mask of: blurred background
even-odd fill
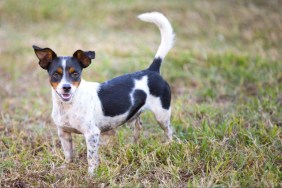
[[[0,186],[2,179],[5,185],[21,187],[25,185],[64,187],[79,184],[86,171],[86,150],[82,137],[75,137],[77,148],[76,163],[66,172],[52,172],[53,166],[58,166],[64,161],[55,127],[50,116],[52,107],[50,86],[47,72],[38,66],[38,60],[33,51],[32,45],[51,48],[59,55],[70,56],[78,49],[96,51],[96,58],[88,68],[84,70],[83,77],[88,81],[103,82],[119,75],[144,69],[150,65],[160,43],[160,33],[155,25],[138,20],[137,16],[142,13],[152,11],[162,12],[171,22],[176,34],[175,45],[168,54],[161,68],[162,75],[170,84],[172,91],[172,122],[175,144],[170,147],[163,147],[158,143],[163,134],[157,125],[151,113],[142,114],[144,133],[140,145],[129,145],[128,140],[133,134],[126,127],[120,128],[112,146],[104,146],[100,151],[102,160],[97,182],[113,182],[109,185],[130,185],[142,182],[143,187],[163,184],[163,186],[187,185],[199,187],[206,187],[217,183],[226,186],[260,186],[281,185],[281,159],[281,137],[282,112],[282,0],[178,0],[168,1],[130,0],[108,1],[98,0],[38,1],[0,0],[0,174]],[[145,153],[151,152],[153,160],[144,160]],[[141,161],[139,166],[133,160]],[[186,160],[194,161],[188,164]]]
[[[49,114],[51,104],[50,89],[46,72],[39,67],[31,46],[35,44],[41,47],[50,47],[59,55],[72,55],[75,50],[79,49],[96,51],[97,56],[90,67],[83,72],[85,80],[101,82],[127,72],[136,71],[147,67],[151,62],[160,42],[160,34],[156,27],[152,24],[140,22],[136,17],[141,13],[151,11],[159,11],[165,14],[171,22],[176,34],[175,46],[168,55],[162,67],[162,74],[169,82],[172,88],[174,98],[183,95],[188,99],[188,103],[213,99],[225,101],[235,97],[243,90],[243,92],[258,94],[262,85],[254,82],[274,82],[279,78],[281,83],[281,73],[275,73],[280,65],[276,65],[275,62],[281,61],[282,33],[281,1],[277,0],[266,1],[262,0],[247,1],[243,0],[236,0],[220,1],[216,0],[204,1],[185,0],[167,1],[133,1],[129,0],[115,1],[70,0],[66,1],[27,1],[5,0],[0,2],[0,82],[1,86],[0,95],[0,109],[2,116],[23,116],[39,116],[47,110]],[[266,61],[266,66],[275,67],[262,70],[256,66],[264,65],[253,61]],[[269,71],[273,73],[266,75],[264,71]],[[237,69],[245,69],[246,73]],[[225,75],[227,70],[230,75]]]

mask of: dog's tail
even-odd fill
[[[153,23],[157,25],[160,31],[161,35],[161,42],[157,52],[154,59],[152,63],[149,67],[148,70],[155,71],[159,73],[160,73],[160,70],[161,64],[164,59],[166,55],[173,45],[174,41],[174,36],[175,36],[171,25],[167,18],[162,14],[158,12],[152,12],[148,13],[145,13],[138,16],[138,18],[144,21]]]

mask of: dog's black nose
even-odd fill
[[[71,85],[69,84],[63,84],[62,89],[63,87],[64,92],[69,92],[71,89]]]

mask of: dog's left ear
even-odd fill
[[[95,59],[95,51],[89,51],[85,52],[81,50],[77,50],[73,55],[73,57],[77,59],[80,63],[83,68],[84,68],[88,67],[91,63],[91,59]]]

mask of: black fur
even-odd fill
[[[170,106],[171,96],[170,88],[166,81],[158,74],[152,71],[148,71],[148,77],[149,75],[148,83],[150,94],[156,97],[160,97],[161,99],[162,107],[166,109],[169,109]]]
[[[151,65],[149,66],[148,70],[153,71],[160,73],[160,69],[162,61],[162,58],[158,57],[159,58],[154,58],[154,59]]]
[[[134,102],[133,106],[131,108],[128,116],[126,120],[130,120],[139,110],[139,109],[145,104],[147,96],[145,92],[142,90],[136,89],[138,90],[135,90],[133,94]]]
[[[162,106],[164,109],[168,109],[170,108],[171,96],[171,92],[169,84],[165,81],[164,80],[164,84],[163,91],[161,96],[161,100]]]
[[[149,90],[151,95],[161,98],[162,107],[169,110],[170,105],[171,95],[169,86],[157,72],[149,70],[143,70],[135,73],[123,75],[115,78],[106,82],[102,83],[99,90],[98,95],[101,101],[103,108],[104,115],[112,117],[123,114],[129,110],[130,110],[127,120],[133,117],[138,111],[145,103],[146,97],[146,93],[140,90],[136,90],[133,94],[134,100],[134,104],[131,103],[130,93],[131,93],[134,87],[134,80],[139,80],[144,76],[148,76],[148,84]]]
[[[82,68],[76,59],[71,57],[65,57],[66,59],[66,79],[70,81],[71,82],[80,82],[81,80],[81,78]],[[62,65],[62,58],[64,57],[57,57],[59,58],[55,58],[50,64],[47,70],[50,76],[50,81],[53,82],[59,82],[62,78],[63,75],[58,73],[57,70],[59,68],[63,68]],[[76,73],[78,73],[79,76],[78,77],[74,77],[68,71],[71,67],[74,68]],[[54,74],[57,73],[56,75]]]
[[[98,93],[98,95],[101,101],[103,108],[104,115],[107,116],[114,117],[114,116],[122,114],[129,110],[132,104],[131,105],[130,93],[131,93],[134,86],[134,79],[140,79],[144,74],[141,72],[135,72],[137,73],[128,74],[120,76],[108,81],[101,84],[100,89]]]

